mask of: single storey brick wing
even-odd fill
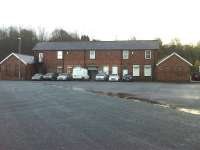
[[[30,80],[32,75],[35,71],[34,64],[34,57],[32,56],[22,54],[12,53],[9,55],[4,59],[0,62],[1,67],[0,68],[1,80],[19,80],[19,69],[20,71],[20,80]]]
[[[186,82],[190,81],[191,68],[192,64],[184,58],[179,55],[175,52],[165,57],[159,61],[156,65],[156,79],[159,81],[163,81],[180,82]]]

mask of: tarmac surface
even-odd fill
[[[140,82],[103,82],[79,81],[59,82],[41,81],[37,82],[29,81],[0,81],[0,150],[95,150],[187,150],[200,150],[200,84],[183,84]]]

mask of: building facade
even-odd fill
[[[33,48],[35,59],[38,62],[37,67],[38,68],[37,72],[43,72],[41,73],[52,72],[56,72],[60,73],[63,72],[71,74],[74,66],[80,66],[88,69],[89,74],[91,79],[94,79],[95,75],[100,71],[104,72],[108,74],[117,74],[121,76],[128,74],[132,74],[136,79],[141,80],[152,80],[154,77],[154,72],[156,64],[158,60],[158,50],[160,47],[160,42],[156,40],[150,40],[142,41],[137,40],[133,41],[112,41],[104,42],[106,41],[90,42],[47,42],[39,43]]]
[[[14,53],[12,53],[9,55],[4,59],[0,62],[0,74],[1,80],[30,80],[33,74],[35,73],[34,58],[33,56],[26,55]]]
[[[190,80],[191,68],[192,64],[184,58],[179,55],[175,52],[165,57],[159,61],[156,65],[156,69],[155,74],[156,74],[156,78],[158,81],[171,82],[189,82]]]

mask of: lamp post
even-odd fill
[[[18,37],[18,54],[21,54],[21,37]],[[18,66],[19,64],[18,77],[20,81],[21,79],[21,68],[20,63],[22,62],[18,61],[19,62]]]

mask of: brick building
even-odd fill
[[[160,42],[157,40],[136,40],[132,41],[86,41],[64,42],[45,42],[39,43],[33,48],[35,59],[38,63],[37,66],[38,72],[62,72],[71,73],[74,66],[81,66],[88,69],[89,75],[93,79],[98,71],[102,71],[108,74],[118,74],[121,76],[124,74],[132,74],[136,78],[140,80],[148,79],[149,80],[153,79],[154,71],[156,63],[158,59],[158,50],[160,47]]]
[[[20,54],[14,53],[12,53],[9,55],[4,59],[0,62],[0,74],[1,80],[30,80],[31,78],[31,77],[35,71],[34,64],[34,57],[32,56]]]
[[[162,81],[169,82],[167,81],[176,82],[186,82],[190,81],[190,77],[191,69],[192,64],[189,62],[187,60],[176,53],[175,52],[165,57],[159,61],[156,65],[156,78],[158,81]]]

